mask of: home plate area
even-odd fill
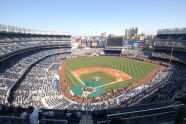
[[[120,83],[118,82],[129,80],[133,78],[129,75],[123,72],[116,70],[107,68],[99,67],[91,67],[89,68],[83,68],[75,70],[71,73],[81,82],[82,85],[77,86],[72,88],[72,92],[76,95],[79,95],[85,98],[89,97],[91,98],[95,98],[104,94],[105,93],[104,88],[104,86],[110,85],[116,83]]]

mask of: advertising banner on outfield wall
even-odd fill
[[[87,47],[92,47],[92,42],[87,42]]]
[[[125,47],[136,48],[140,48],[140,47],[145,45],[146,42],[143,40],[127,40],[123,41],[123,46]]]
[[[92,47],[97,47],[97,42],[95,41],[92,42]]]
[[[86,47],[86,42],[81,42],[81,46],[84,47]]]

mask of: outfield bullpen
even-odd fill
[[[147,63],[140,61],[136,60],[110,56],[101,56],[97,57],[93,56],[95,57],[85,57],[79,58],[67,59],[65,69],[64,67],[66,80],[70,90],[74,93],[74,95],[82,96],[84,94],[83,89],[83,87],[92,87],[93,89],[87,96],[90,98],[95,98],[102,95],[107,92],[123,88],[124,87],[128,87],[139,81],[143,80],[150,73],[157,69],[158,65]]]

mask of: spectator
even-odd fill
[[[67,111],[66,116],[68,118],[70,118],[72,114],[70,111]]]
[[[77,113],[77,119],[80,119],[82,115],[80,110],[78,110]]]
[[[23,111],[20,116],[22,120],[23,119],[27,119],[28,117],[28,113],[25,111]]]
[[[38,115],[39,117],[39,109],[35,108],[34,108],[32,113],[31,113],[29,117],[30,123],[31,124],[39,124]]]
[[[2,104],[0,104],[0,114],[4,112],[3,111],[4,108]]]

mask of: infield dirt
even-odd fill
[[[118,83],[119,82],[129,80],[133,78],[128,74],[121,71],[108,68],[98,67],[90,67],[88,68],[83,68],[72,71],[72,73],[84,86],[84,84],[79,78],[80,76],[84,74],[98,72],[102,72],[112,75],[114,78],[115,76],[116,81],[109,83],[110,84]],[[107,83],[106,85],[108,85]]]

